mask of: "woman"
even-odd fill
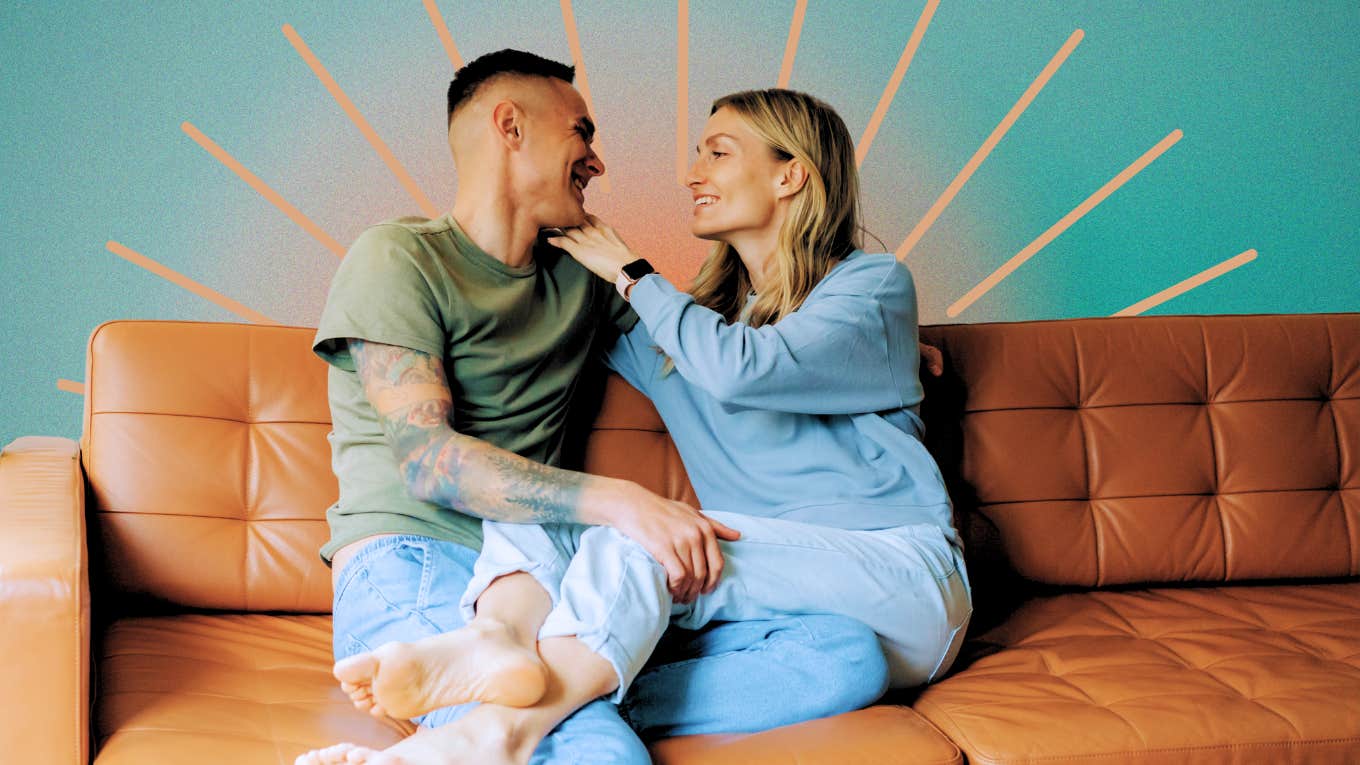
[[[890,254],[866,254],[861,250],[858,187],[853,141],[834,110],[810,96],[781,89],[732,94],[715,102],[687,181],[694,198],[692,233],[717,243],[687,295],[650,269],[598,218],[549,240],[602,278],[615,282],[640,319],[609,353],[608,364],[653,401],[667,426],[707,515],[740,532],[740,540],[721,542],[726,571],[711,591],[683,604],[668,593],[666,571],[639,546],[612,528],[485,523],[485,547],[463,604],[470,626],[416,658],[427,666],[360,690],[364,705],[402,716],[474,700],[530,706],[545,690],[532,640],[574,635],[599,657],[601,670],[613,674],[611,698],[620,700],[669,623],[694,629],[712,620],[756,619],[792,613],[837,613],[863,621],[881,637],[892,687],[916,686],[938,678],[954,659],[972,607],[944,482],[922,442],[914,285],[907,269]],[[548,614],[526,605],[509,631],[489,628],[476,608],[499,597],[501,615],[517,601],[503,587],[527,573],[552,603]],[[396,679],[418,677],[427,686],[407,694]],[[428,666],[443,655],[459,669]],[[504,635],[530,635],[528,646]]]

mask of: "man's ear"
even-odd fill
[[[808,180],[808,171],[804,164],[799,160],[795,158],[786,161],[776,181],[776,198],[783,198],[790,197],[800,192]]]
[[[492,120],[497,137],[511,148],[518,148],[523,140],[524,113],[521,107],[513,101],[507,99],[496,104],[492,111]]]

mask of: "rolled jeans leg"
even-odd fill
[[[666,572],[641,546],[609,527],[592,527],[585,530],[561,580],[560,599],[548,616],[539,634],[540,639],[573,635],[612,665],[620,683],[610,699],[617,703],[645,664],[669,622],[672,600],[668,590]]]
[[[582,527],[566,524],[519,524],[483,521],[483,546],[475,564],[472,577],[459,602],[464,621],[470,621],[474,616],[476,602],[495,579],[508,574],[522,572],[530,574],[548,594],[555,606],[558,601],[562,578],[573,551],[573,539]]]

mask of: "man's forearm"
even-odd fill
[[[405,452],[407,456],[400,465],[408,490],[419,499],[489,520],[519,523],[591,522],[595,520],[582,511],[584,497],[590,492],[588,486],[601,480],[582,473],[551,467],[525,458],[476,438],[441,429],[425,432],[423,443],[409,445]]]
[[[600,523],[605,519],[617,481],[546,466],[497,447],[480,439],[455,432],[449,424],[453,401],[440,358],[419,351],[350,338],[348,342],[359,375],[398,463],[406,488],[413,497],[485,519],[529,523],[561,522]]]

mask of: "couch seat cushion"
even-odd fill
[[[910,763],[914,765],[958,765],[962,763],[961,751],[930,723],[908,708],[896,706],[879,706],[750,735],[712,735],[679,737],[658,742],[650,747],[656,765],[815,765],[880,765],[884,763]]]
[[[923,693],[914,706],[962,747],[970,763],[1230,763],[1360,763],[1360,582],[1287,586],[1242,586],[1070,594],[1033,601],[980,639],[983,656]]]
[[[181,763],[237,765],[291,764],[297,755],[309,749],[344,741],[384,747],[398,740],[413,727],[371,717],[354,709],[331,676],[331,620],[329,616],[193,615],[125,619],[115,622],[105,634],[97,656],[96,765],[145,765],[149,763]]]

